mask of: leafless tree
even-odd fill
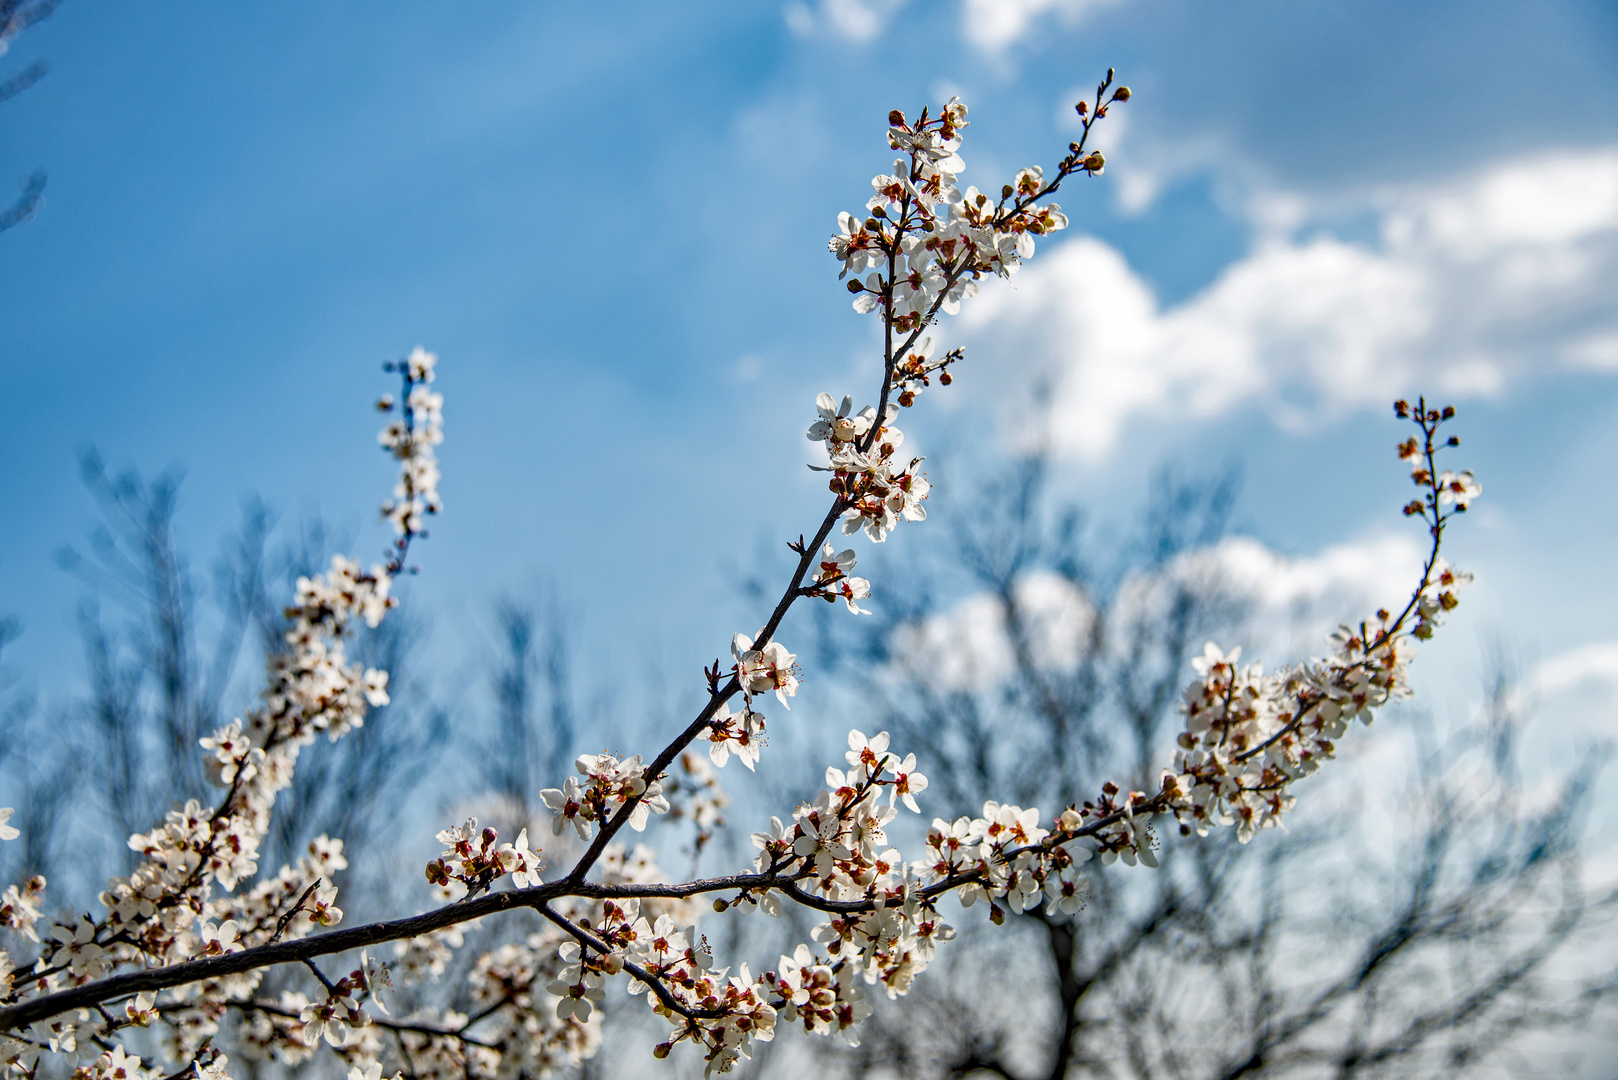
[[[126,869],[131,853],[116,841],[147,828],[176,803],[175,793],[205,790],[197,741],[244,708],[245,660],[283,649],[283,605],[298,577],[315,572],[330,560],[330,538],[318,520],[277,542],[275,515],[257,498],[244,499],[241,520],[206,576],[195,571],[175,530],[182,477],[173,469],[148,480],[131,468],[113,473],[93,451],[82,458],[82,477],[100,518],[82,545],[62,548],[57,560],[82,586],[79,621],[86,676],[83,694],[44,704],[15,677],[0,688],[6,721],[0,736],[0,767],[12,771],[27,797],[20,800],[28,839],[14,869],[60,877],[60,840],[68,829],[97,840],[73,843],[77,873],[91,885]],[[357,656],[394,673],[394,686],[409,703],[379,709],[353,737],[309,756],[295,775],[266,846],[266,858],[285,862],[316,834],[343,836],[354,848],[385,857],[389,844],[370,842],[426,771],[434,765],[447,735],[447,719],[420,685],[412,685],[413,654],[424,631],[419,620],[394,618],[357,643]],[[361,859],[350,875],[376,884],[384,877]],[[0,649],[20,628],[11,621],[0,634]],[[79,786],[86,772],[101,779],[93,788]]]
[[[1365,771],[1333,792],[1340,814],[1299,815],[1288,834],[1243,847],[1230,835],[1185,841],[1164,836],[1163,870],[1094,874],[1088,907],[1073,917],[1030,909],[1018,933],[973,934],[948,962],[952,975],[922,980],[900,1009],[879,1009],[860,1049],[823,1059],[822,1068],[850,1076],[1220,1078],[1254,1076],[1417,1077],[1470,1075],[1481,1063],[1512,1064],[1501,1051],[1532,1035],[1565,1034],[1592,1019],[1618,988],[1611,966],[1581,963],[1580,950],[1610,926],[1616,902],[1610,885],[1585,881],[1586,813],[1606,756],[1600,750],[1531,794],[1518,766],[1524,707],[1507,666],[1498,662],[1476,719],[1447,732],[1422,714],[1405,710],[1398,780]],[[827,639],[826,659],[866,675],[869,698],[882,702],[897,742],[933,748],[924,768],[952,813],[975,813],[985,797],[1015,791],[1023,805],[1065,805],[1106,779],[1151,790],[1150,762],[1162,760],[1191,655],[1210,636],[1237,641],[1247,620],[1241,601],[1216,580],[1168,572],[1177,555],[1223,535],[1234,490],[1231,477],[1198,483],[1159,482],[1142,528],[1119,559],[1095,561],[1081,514],[1049,493],[1044,464],[1031,460],[997,483],[957,524],[948,564],[965,570],[968,588],[992,598],[1015,660],[1010,676],[990,687],[940,691],[935,671],[906,671],[892,643],[938,607],[938,575],[911,583],[912,604],[867,623],[861,640]],[[1058,575],[1091,602],[1094,619],[1068,656],[1052,658],[1019,586],[1035,570]]]
[[[4,53],[14,39],[24,31],[52,15],[62,0],[0,0],[0,54]],[[46,179],[45,172],[36,170],[24,181],[21,194],[13,203],[0,209],[0,233],[26,221],[37,212],[43,201]],[[4,102],[32,86],[48,73],[48,65],[43,61],[36,61],[18,72],[0,78],[0,102]]]

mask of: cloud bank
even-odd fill
[[[1049,399],[1047,442],[1055,450],[1095,459],[1114,449],[1128,420],[1143,413],[1168,421],[1211,416],[1256,401],[1284,425],[1294,427],[1423,389],[1458,398],[1498,395],[1515,382],[1552,371],[1618,371],[1618,147],[1501,165],[1447,185],[1366,197],[1377,209],[1376,239],[1361,242],[1302,227],[1265,237],[1200,293],[1166,310],[1118,251],[1089,236],[1058,243],[1009,283],[988,290],[961,315],[966,344],[995,368],[998,381],[1020,388],[1019,408],[1033,391]]]
[[[1376,606],[1401,604],[1419,573],[1424,550],[1414,537],[1405,534],[1385,534],[1324,548],[1313,555],[1285,556],[1248,537],[1230,537],[1215,545],[1184,552],[1159,571],[1138,574],[1124,581],[1110,614],[1116,628],[1167,601],[1181,587],[1240,603],[1249,615],[1250,630],[1242,639],[1220,642],[1223,646],[1242,645],[1246,656],[1273,666],[1303,653],[1322,653],[1324,638],[1344,620],[1367,616]],[[892,652],[899,671],[924,676],[934,685],[948,691],[984,691],[1005,682],[1016,670],[1014,647],[1007,631],[1005,609],[999,598],[985,593],[967,597],[944,612],[896,630]],[[1097,610],[1091,598],[1075,583],[1050,571],[1034,571],[1017,580],[1012,593],[1026,628],[1032,663],[1048,671],[1072,671],[1092,645]]]

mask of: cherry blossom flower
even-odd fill
[[[756,768],[763,742],[764,718],[753,711],[745,701],[740,711],[733,712],[727,703],[722,704],[711,721],[707,737],[710,742],[709,755],[715,766],[723,767],[733,753],[751,772]]]
[[[1440,507],[1453,504],[1458,509],[1463,511],[1467,509],[1471,501],[1481,495],[1481,487],[1470,470],[1457,473],[1446,470],[1442,472],[1438,480]]]
[[[916,758],[914,754],[908,754],[896,764],[889,764],[889,770],[895,774],[890,789],[890,805],[896,799],[903,802],[906,807],[916,814],[921,812],[914,796],[926,790],[928,782],[925,776],[916,771]]]
[[[736,662],[737,676],[747,696],[773,690],[784,707],[790,708],[787,698],[795,695],[798,685],[796,657],[778,642],[772,641],[759,648],[754,648],[752,638],[738,632],[734,637],[731,649]]]
[[[584,805],[582,788],[574,777],[570,776],[564,779],[562,788],[543,789],[541,793],[542,802],[553,813],[552,824],[553,834],[559,836],[568,825],[572,825],[581,840],[588,841],[591,835],[590,819],[586,816],[591,809]]]
[[[501,867],[511,876],[514,886],[520,889],[534,887],[541,883],[540,874],[541,860],[537,853],[529,849],[527,828],[522,828],[515,843],[502,845],[497,852]]]
[[[859,415],[851,416],[853,397],[845,396],[839,406],[828,392],[817,396],[816,404],[819,417],[808,429],[807,437],[813,441],[822,441],[832,444],[848,444],[856,441],[868,431],[874,419],[874,411],[862,411]]]

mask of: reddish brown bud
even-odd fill
[[[913,405],[914,401],[914,395],[911,391],[907,390],[900,393],[898,400],[899,404],[903,407],[909,407]]]
[[[850,279],[847,285],[848,290],[852,293],[858,293],[864,291],[864,286],[862,282],[857,279]]]
[[[1075,107],[1076,112],[1082,117],[1087,115],[1089,110],[1088,102],[1081,100]]]
[[[946,386],[951,385],[952,381],[952,374],[946,370],[939,373],[939,381],[941,385]]]
[[[1451,406],[1446,406],[1442,411],[1442,419],[1447,420],[1453,418],[1455,414],[1455,409]]]
[[[891,127],[902,127],[906,126],[906,121],[904,115],[900,110],[896,109],[889,112],[888,121]]]
[[[1394,409],[1395,413],[1398,418],[1408,418],[1410,407],[1407,401],[1401,399],[1394,402]]]
[[[672,1043],[665,1042],[656,1045],[652,1050],[654,1057],[660,1060],[668,1057],[672,1049]]]
[[[1119,101],[1128,101],[1132,95],[1129,87],[1125,86],[1121,86],[1113,93],[1113,99]]]

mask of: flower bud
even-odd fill
[[[668,1042],[664,1042],[656,1045],[652,1050],[654,1057],[660,1060],[668,1057],[672,1049],[672,1044]]]
[[[1088,114],[1089,107],[1087,102],[1082,100],[1076,104],[1075,109],[1077,113],[1081,118]]]
[[[728,907],[727,902],[722,898],[716,898],[713,902],[712,906],[716,913],[722,913],[726,911]]]
[[[906,127],[906,121],[903,113],[899,109],[895,109],[889,112],[888,121],[891,127]]]
[[[952,375],[946,370],[940,373],[939,378],[940,384],[944,386],[950,386],[953,380]]]
[[[1131,96],[1131,90],[1126,86],[1121,86],[1113,93],[1113,99],[1119,101],[1128,101]]]

